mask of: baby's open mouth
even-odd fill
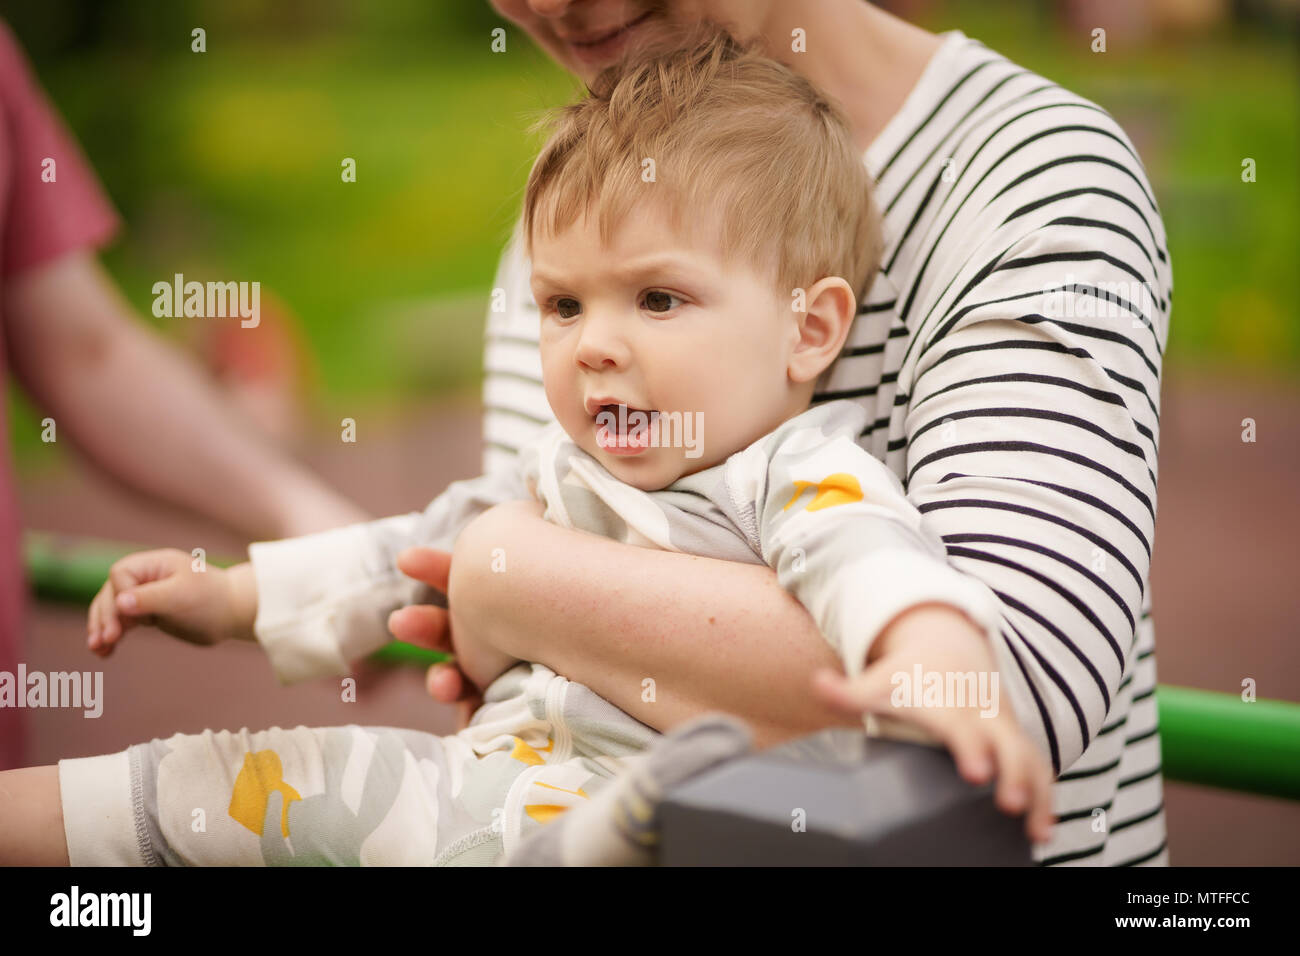
[[[624,404],[602,404],[593,417],[596,424],[596,438],[598,446],[606,451],[625,452],[639,452],[651,446],[654,428],[660,413],[656,410],[630,407]]]

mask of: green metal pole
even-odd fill
[[[38,599],[61,603],[88,604],[106,581],[110,567],[115,561],[136,549],[121,543],[79,538],[66,538],[51,534],[28,532],[24,535],[25,561],[29,580]]]
[[[447,661],[451,655],[396,640],[370,654],[369,660],[376,663],[393,666],[414,666],[427,667],[433,664]]]
[[[1156,696],[1160,723],[1163,772],[1168,779],[1300,800],[1300,705],[1283,701],[1259,699],[1249,703],[1237,695],[1160,684]]]

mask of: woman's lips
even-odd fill
[[[620,55],[632,32],[650,16],[650,12],[646,12],[618,29],[593,42],[581,42],[574,40],[565,41],[578,59],[588,65],[605,65],[611,63]]]

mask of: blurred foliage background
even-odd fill
[[[205,343],[150,313],[153,283],[181,271],[189,279],[257,279],[276,309],[313,385],[309,407],[322,421],[359,406],[387,408],[478,388],[484,313],[498,254],[512,225],[537,141],[525,131],[539,111],[566,101],[580,87],[480,0],[387,0],[376,4],[326,0],[170,0],[166,3],[119,0],[0,1],[0,11],[26,48],[41,81],[80,140],[127,225],[104,259],[140,315],[202,352]],[[1168,364],[1293,378],[1300,369],[1297,262],[1300,245],[1300,74],[1294,2],[1210,0],[941,0],[899,0],[884,5],[932,30],[958,29],[1110,110],[1133,137],[1149,171],[1167,226],[1176,285]],[[19,399],[10,405],[19,462],[36,438],[33,411]],[[506,54],[490,52],[490,30],[508,28]],[[340,182],[342,158],[356,158],[357,182]],[[205,28],[207,52],[191,53],[191,30]],[[1091,51],[1095,27],[1107,28],[1106,53]],[[1257,163],[1257,183],[1242,183],[1242,161]]]

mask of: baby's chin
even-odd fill
[[[644,491],[660,490],[670,485],[683,475],[687,470],[680,456],[674,457],[671,453],[676,449],[664,449],[650,448],[636,455],[614,455],[594,446],[583,448],[619,481]]]
[[[718,464],[727,457],[699,455],[692,457],[677,447],[652,447],[634,455],[621,455],[608,452],[593,441],[575,442],[584,451],[598,462],[612,475],[623,483],[645,491],[661,490],[683,478]]]

